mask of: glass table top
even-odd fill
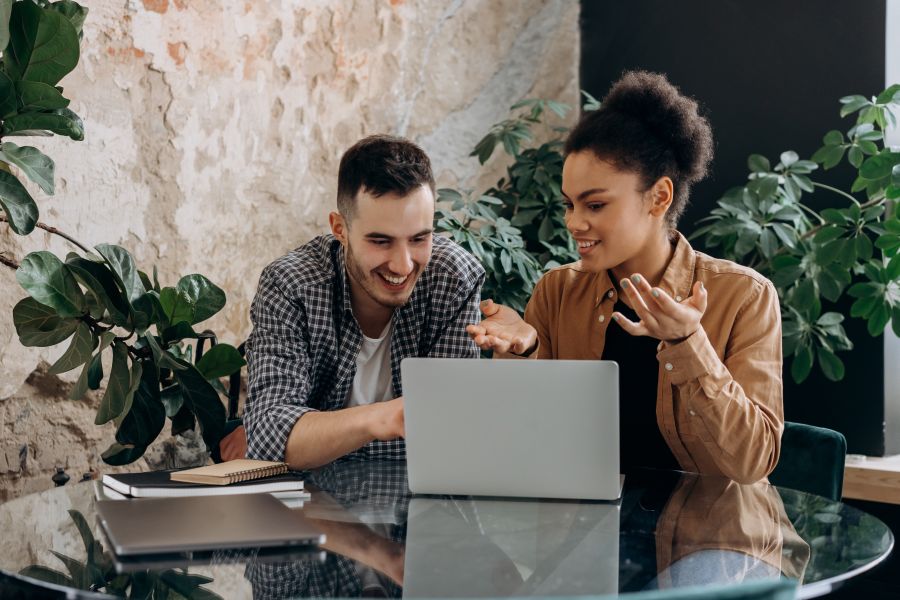
[[[410,495],[407,488],[405,462],[343,461],[306,474],[305,483],[313,497],[296,510],[325,532],[328,541],[316,551],[222,551],[186,556],[155,557],[152,561],[120,561],[112,554],[96,520],[95,482],[78,483],[0,504],[0,571],[21,579],[92,592],[140,598],[147,589],[171,589],[189,598],[398,597],[486,598],[595,595],[783,577],[800,581],[800,598],[815,597],[885,559],[893,547],[893,534],[880,520],[840,502],[766,484],[741,485],[727,479],[664,471],[639,471],[626,476],[624,494],[619,503]]]

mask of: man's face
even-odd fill
[[[336,237],[344,244],[347,269],[351,280],[376,303],[386,307],[394,308],[404,305],[408,300],[418,279],[431,257],[435,198],[430,188],[424,185],[403,196],[392,194],[375,197],[363,189],[357,194],[356,211],[348,222],[339,215],[332,219],[332,229]]]

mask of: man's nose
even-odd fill
[[[397,275],[407,275],[411,273],[414,267],[411,253],[407,247],[404,245],[397,248],[392,254],[388,266],[391,272]]]

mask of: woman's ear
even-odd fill
[[[674,185],[671,179],[667,176],[663,176],[656,181],[648,191],[651,201],[650,212],[653,216],[658,217],[664,216],[674,200]]]
[[[340,214],[336,212],[331,212],[329,215],[329,222],[333,236],[343,245],[346,246],[347,244],[348,227],[345,218]]]

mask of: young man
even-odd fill
[[[254,328],[248,344],[249,390],[244,416],[250,458],[287,461],[294,469],[314,468],[352,452],[371,457],[400,458],[405,457],[403,402],[400,375],[400,360],[410,356],[477,358],[479,351],[466,332],[465,326],[479,318],[479,299],[485,272],[478,262],[453,242],[433,235],[434,181],[428,157],[416,144],[388,136],[371,136],[360,141],[346,152],[339,165],[338,212],[329,215],[332,234],[320,236],[269,265],[263,272],[250,312]]]

